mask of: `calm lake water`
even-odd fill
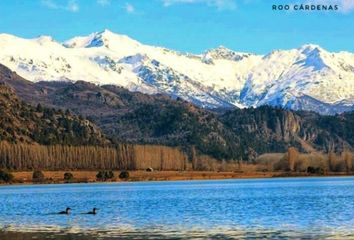
[[[139,182],[95,184],[38,185],[22,186],[0,186],[0,239],[8,239],[43,238],[66,239],[113,239],[117,238],[136,239],[158,239],[162,238],[169,239],[197,238],[204,239],[269,238],[273,239],[302,238],[331,238],[354,239],[354,177],[328,177],[324,178],[288,178],[237,180],[158,182]],[[74,210],[70,216],[54,214],[68,206]],[[100,209],[98,215],[86,215],[81,213],[91,210],[94,206]]]

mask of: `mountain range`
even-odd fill
[[[127,89],[111,84],[99,85],[83,81],[48,81],[34,82],[26,80],[8,68],[0,64],[0,81],[3,85],[4,92],[0,92],[0,109],[3,117],[0,126],[0,139],[15,142],[21,142],[27,139],[36,143],[50,145],[54,144],[73,145],[113,145],[117,143],[148,144],[180,147],[191,155],[195,149],[199,155],[207,155],[217,159],[234,160],[246,160],[251,161],[261,154],[272,152],[284,152],[290,147],[295,147],[304,152],[320,151],[325,152],[349,150],[354,149],[354,111],[331,116],[324,116],[314,112],[289,110],[268,106],[261,106],[257,108],[208,109],[197,106],[180,98],[175,98],[162,94],[151,95],[138,92],[132,92]]]
[[[139,92],[151,95],[158,94],[168,95],[174,99],[180,98],[192,103],[197,106],[210,109],[229,108],[246,108],[267,105],[295,110],[307,110],[329,115],[354,110],[354,54],[349,52],[331,53],[316,45],[310,44],[289,50],[277,50],[265,55],[238,52],[222,47],[209,50],[201,54],[182,53],[165,48],[145,45],[126,36],[113,33],[107,30],[86,36],[73,38],[63,43],[58,42],[47,36],[43,36],[32,39],[25,39],[7,34],[0,34],[0,63],[4,65],[24,78],[32,82],[49,81],[58,81],[75,82],[81,80],[100,85],[120,86],[134,92]]]

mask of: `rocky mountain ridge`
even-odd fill
[[[201,54],[182,53],[164,48],[145,45],[126,36],[113,33],[106,30],[81,37],[75,37],[63,43],[58,42],[47,36],[31,39],[24,39],[6,34],[0,34],[0,63],[8,67],[23,77],[33,82],[44,81],[75,81],[82,80],[101,85],[109,84],[123,87],[130,90],[150,94],[162,93],[176,98],[178,97],[204,108],[229,108],[236,107],[243,108],[267,105],[295,110],[309,110],[318,112],[322,114],[332,114],[354,110],[354,54],[349,52],[341,52],[335,53],[329,52],[317,45],[309,44],[290,50],[277,50],[265,55],[238,52],[222,47],[209,50]]]

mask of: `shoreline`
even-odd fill
[[[115,176],[113,179],[106,181],[99,181],[95,178],[98,171],[88,170],[87,171],[82,170],[78,171],[43,171],[45,178],[45,180],[41,182],[32,182],[32,171],[24,171],[10,172],[13,174],[14,178],[13,182],[9,183],[0,183],[0,186],[9,185],[21,185],[44,184],[59,184],[82,183],[91,183],[114,182],[137,182],[160,181],[181,181],[204,180],[242,179],[278,178],[305,177],[336,177],[354,176],[354,173],[340,172],[331,172],[323,175],[294,172],[244,172],[240,171],[230,172],[195,171],[155,171],[151,172],[143,171],[129,171],[130,175],[128,179],[120,179],[119,176],[120,171],[113,171]],[[73,180],[68,182],[64,181],[64,173],[69,172],[73,174],[74,178]]]
[[[189,239],[259,239],[263,238],[272,239],[327,239],[350,239],[354,236],[351,229],[342,229],[338,231],[334,231],[323,228],[324,231],[317,231],[322,229],[321,228],[314,232],[312,228],[306,229],[290,229],[287,227],[282,228],[272,227],[256,227],[252,226],[248,227],[243,227],[236,226],[232,227],[217,227],[213,229],[199,228],[195,229],[191,228],[186,228],[182,229],[178,228],[155,229],[151,230],[147,228],[140,228],[131,229],[127,228],[115,229],[111,230],[107,229],[99,229],[91,230],[77,229],[73,231],[69,229],[47,230],[44,231],[39,229],[33,230],[0,229],[0,239],[4,240],[41,239],[47,239],[70,240],[75,239],[79,240],[104,239],[108,240],[123,239]]]

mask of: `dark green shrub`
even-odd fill
[[[307,173],[314,174],[324,175],[324,169],[320,168],[321,167],[314,168],[316,167],[309,166],[307,169]]]
[[[107,179],[111,179],[114,178],[114,174],[113,171],[107,171],[106,174]]]
[[[64,181],[67,182],[72,182],[74,179],[74,177],[72,173],[68,172],[67,172],[65,173],[64,174]]]
[[[114,175],[113,171],[101,170],[103,171],[99,171],[96,176],[97,180],[102,181],[106,181],[110,179],[114,178]]]
[[[7,182],[5,183],[11,182],[12,182],[12,181],[14,177],[12,174],[4,170],[0,170],[0,181]]]
[[[307,173],[314,174],[315,172],[315,168],[310,166],[307,168]]]
[[[127,171],[123,171],[119,174],[119,178],[122,179],[128,179],[129,177],[129,172]]]
[[[35,182],[43,182],[45,179],[43,172],[38,170],[35,170],[33,173],[32,177],[32,181]]]
[[[105,175],[104,172],[105,171],[99,171],[96,175],[96,179],[101,181],[104,180]]]

